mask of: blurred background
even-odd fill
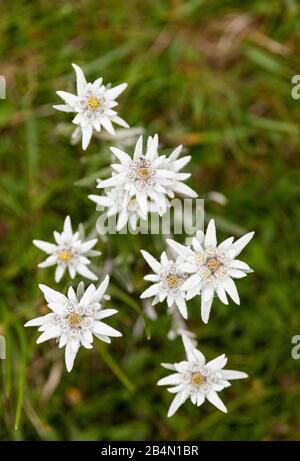
[[[292,337],[300,333],[299,288],[300,185],[299,132],[300,102],[291,98],[292,76],[300,72],[300,6],[296,0],[253,1],[169,0],[150,1],[42,0],[34,2],[13,0],[0,2],[0,74],[6,77],[6,100],[0,100],[0,193],[1,205],[0,228],[1,260],[0,295],[0,333],[6,336],[7,360],[1,362],[0,439],[23,440],[279,440],[300,439],[300,362],[291,358]],[[189,301],[190,316],[187,326],[196,334],[200,349],[211,359],[224,352],[229,356],[229,368],[245,370],[251,378],[236,383],[221,394],[230,412],[224,415],[208,403],[198,408],[187,402],[171,420],[165,417],[173,395],[155,384],[165,373],[159,363],[181,361],[185,354],[179,337],[171,341],[167,337],[171,320],[164,303],[157,305],[157,319],[147,319],[139,296],[148,284],[142,278],[149,271],[139,252],[142,247],[158,257],[165,246],[161,236],[115,236],[96,244],[102,254],[95,262],[102,272],[111,272],[111,305],[120,310],[111,323],[125,334],[108,348],[96,341],[94,351],[80,350],[72,374],[66,372],[62,352],[51,342],[36,346],[37,330],[22,328],[26,321],[47,311],[37,283],[44,283],[64,291],[69,279],[56,285],[52,268],[36,269],[45,255],[32,245],[33,238],[52,241],[52,230],[62,230],[64,217],[70,213],[75,228],[82,221],[88,234],[93,232],[96,216],[94,205],[86,196],[95,192],[96,177],[109,175],[108,141],[93,139],[87,151],[70,145],[71,115],[55,111],[51,106],[60,102],[55,90],[75,91],[72,61],[82,66],[89,81],[101,76],[114,85],[128,81],[128,88],[119,99],[119,114],[133,127],[144,127],[146,135],[158,132],[166,152],[182,142],[193,158],[185,170],[194,172],[188,183],[205,199],[206,221],[212,216],[216,219],[219,240],[255,229],[256,237],[243,252],[243,258],[256,272],[237,282],[242,306],[225,306],[215,299],[209,324],[204,326],[200,319],[199,298]],[[146,320],[148,341],[140,318],[141,312]]]

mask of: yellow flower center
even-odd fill
[[[201,373],[197,372],[192,375],[192,384],[198,386],[199,386],[205,383],[205,378]]]
[[[170,289],[171,288],[177,288],[179,284],[181,279],[176,275],[169,275],[167,278],[167,283]]]
[[[203,253],[199,253],[196,257],[196,262],[200,264],[203,264],[205,260],[205,257]]]
[[[100,102],[99,99],[93,96],[90,96],[87,101],[87,105],[89,109],[93,111],[97,110],[100,106]]]
[[[68,250],[63,250],[61,251],[60,252],[58,256],[59,258],[62,262],[68,262],[72,257],[72,253]]]
[[[71,313],[68,317],[68,321],[69,325],[73,328],[79,329],[81,325],[81,316],[79,314],[75,313]]]
[[[220,263],[218,259],[214,257],[209,259],[208,258],[207,264],[208,268],[212,271],[217,271],[220,267]]]
[[[149,168],[145,167],[141,167],[137,168],[137,177],[141,180],[145,180],[149,179],[150,175],[150,171]]]

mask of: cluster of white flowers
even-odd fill
[[[143,136],[139,137],[132,157],[126,152],[115,147],[111,147],[111,151],[120,163],[112,164],[113,172],[111,178],[99,182],[97,188],[105,190],[105,196],[92,195],[88,197],[98,205],[107,209],[107,216],[118,215],[117,230],[121,230],[128,222],[135,231],[139,219],[146,220],[148,213],[153,212],[163,216],[170,205],[169,198],[174,198],[176,193],[193,198],[197,197],[197,193],[188,186],[182,182],[190,177],[190,173],[181,173],[180,170],[192,159],[189,155],[178,159],[183,146],[179,146],[168,156],[158,154],[158,134],[153,137],[148,136],[146,151],[143,155]]]
[[[174,260],[169,258],[166,252],[162,253],[159,261],[146,251],[140,250],[153,272],[143,277],[153,284],[141,294],[141,299],[153,298],[152,306],[166,300],[174,321],[179,318],[177,327],[173,328],[169,336],[182,336],[187,358],[176,364],[161,364],[174,373],[162,379],[157,384],[170,386],[167,391],[176,395],[169,409],[168,416],[172,416],[188,398],[199,407],[206,399],[223,412],[228,411],[217,394],[230,385],[229,380],[247,378],[245,373],[224,369],[227,359],[224,354],[206,363],[204,355],[196,348],[193,333],[188,330],[183,319],[188,319],[187,301],[196,296],[201,296],[201,316],[204,323],[208,322],[212,303],[215,293],[224,304],[228,304],[227,294],[235,303],[239,304],[239,297],[234,280],[244,277],[252,271],[248,265],[236,258],[253,237],[253,232],[246,234],[235,242],[233,236],[218,245],[214,220],[210,220],[205,235],[201,231],[197,232],[190,245],[183,245],[171,239],[167,240],[169,247],[177,255]],[[198,194],[183,182],[191,176],[180,171],[191,160],[190,156],[180,157],[182,146],[176,147],[169,156],[158,154],[159,140],[157,135],[148,137],[145,150],[142,135],[137,141],[132,156],[118,147],[111,147],[111,152],[118,162],[111,165],[113,171],[111,177],[98,183],[98,188],[104,190],[104,195],[89,195],[90,199],[106,210],[106,216],[117,216],[117,230],[121,230],[128,223],[135,230],[139,220],[146,220],[149,212],[163,216],[170,206],[170,201],[177,194],[194,199]],[[94,336],[109,344],[112,337],[122,336],[120,332],[104,323],[104,319],[116,313],[116,309],[103,309],[103,300],[111,299],[105,294],[109,281],[108,274],[98,288],[92,283],[85,291],[83,282],[79,283],[76,290],[70,285],[67,296],[44,285],[39,285],[51,312],[28,322],[24,326],[36,326],[41,334],[37,344],[55,338],[60,348],[65,347],[65,359],[67,370],[71,372],[79,347],[91,350]],[[114,87],[102,85],[103,79],[99,78],[92,83],[88,83],[81,68],[73,63],[77,81],[77,95],[62,91],[56,92],[66,104],[53,106],[58,110],[77,113],[72,122],[77,126],[72,138],[82,137],[82,149],[87,149],[94,131],[107,130],[110,138],[116,134],[112,123],[125,127],[129,127],[114,109],[118,104],[115,99],[128,87],[126,83]],[[93,249],[98,239],[85,240],[79,231],[73,233],[71,219],[68,215],[64,222],[63,233],[53,232],[56,244],[34,239],[33,244],[48,254],[47,259],[38,265],[42,268],[56,265],[55,282],[59,282],[67,270],[72,280],[78,274],[91,280],[99,278],[89,268],[91,258],[101,253]]]
[[[160,263],[148,253],[142,250],[142,254],[155,274],[146,275],[145,280],[155,283],[141,294],[141,298],[154,296],[153,305],[167,297],[168,306],[176,305],[184,318],[188,317],[186,305],[186,301],[201,294],[201,316],[204,323],[208,322],[212,303],[215,293],[224,304],[228,304],[227,293],[237,305],[240,301],[234,280],[245,276],[253,270],[245,263],[236,258],[253,237],[254,232],[250,232],[236,241],[232,236],[217,246],[216,232],[214,219],[209,222],[205,236],[202,231],[198,231],[192,241],[192,246],[185,246],[171,239],[167,240],[168,244],[178,255],[176,261],[169,260],[163,251]]]

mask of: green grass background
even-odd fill
[[[0,3],[0,73],[7,79],[7,100],[0,100],[0,190],[1,206],[0,229],[1,258],[0,295],[0,329],[7,342],[7,360],[2,362],[2,398],[0,402],[0,438],[18,440],[40,439],[45,440],[146,440],[257,440],[300,439],[300,362],[291,359],[291,338],[300,332],[299,289],[299,241],[300,213],[299,128],[300,102],[291,98],[291,77],[300,72],[300,6],[295,0],[274,1],[149,0],[124,2],[120,0],[35,1],[9,0]],[[158,133],[167,149],[182,142],[190,151],[193,160],[186,170],[194,172],[189,184],[205,199],[206,217],[214,216],[218,224],[220,239],[255,229],[256,237],[243,253],[243,257],[256,271],[238,283],[242,306],[225,306],[215,299],[208,326],[201,324],[198,299],[190,302],[189,328],[197,334],[199,346],[210,359],[224,352],[229,356],[229,367],[248,371],[249,380],[237,382],[221,394],[230,412],[224,415],[208,403],[198,408],[187,402],[173,418],[167,420],[166,415],[172,396],[155,384],[164,374],[159,362],[183,360],[183,349],[179,339],[169,342],[166,338],[170,320],[164,304],[158,306],[159,321],[149,322],[151,339],[133,337],[133,328],[141,306],[139,295],[146,285],[142,278],[148,270],[139,253],[141,247],[158,256],[165,246],[161,237],[117,236],[97,245],[102,254],[96,262],[102,268],[106,260],[112,265],[112,304],[121,311],[111,323],[125,334],[107,349],[97,343],[93,351],[80,350],[72,373],[68,376],[63,363],[63,354],[52,342],[36,346],[37,331],[24,329],[23,324],[44,310],[38,282],[65,290],[67,279],[57,287],[51,269],[38,270],[37,265],[44,255],[31,244],[33,238],[51,239],[53,229],[60,230],[66,214],[70,214],[74,223],[84,222],[89,232],[96,219],[94,204],[87,199],[88,193],[95,192],[95,177],[106,166],[108,145],[93,140],[85,154],[80,146],[72,147],[61,129],[72,117],[52,110],[52,104],[57,103],[56,89],[74,90],[73,62],[82,65],[91,81],[99,76],[115,84],[128,81],[128,89],[119,99],[119,113],[133,126],[143,126],[148,134]],[[222,206],[209,199],[209,191],[219,191],[228,198],[227,206]]]

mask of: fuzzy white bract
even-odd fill
[[[120,332],[104,323],[102,320],[115,314],[118,311],[114,309],[103,309],[102,303],[109,281],[108,274],[97,289],[92,283],[84,292],[84,286],[82,282],[78,285],[77,294],[72,287],[69,287],[67,296],[44,285],[39,285],[52,312],[44,316],[33,319],[25,324],[26,327],[39,327],[38,330],[42,333],[37,342],[38,344],[51,339],[56,339],[60,348],[65,347],[65,359],[67,370],[71,371],[78,351],[81,346],[88,349],[92,349],[93,336],[107,343],[111,342],[110,337],[118,337],[123,335]]]
[[[124,83],[112,88],[108,86],[103,85],[103,79],[99,78],[92,83],[88,83],[81,68],[77,64],[72,64],[76,74],[77,84],[77,95],[62,91],[57,91],[58,96],[62,98],[65,104],[53,106],[55,109],[66,112],[73,112],[77,113],[72,122],[80,127],[82,136],[82,147],[85,151],[89,144],[94,130],[100,132],[102,127],[111,134],[116,134],[112,123],[128,128],[128,124],[121,118],[114,109],[117,105],[116,99],[126,88],[128,84]],[[78,136],[78,129],[75,135]]]
[[[143,250],[140,250],[143,256],[155,274],[145,275],[144,279],[154,283],[141,294],[141,298],[155,297],[152,303],[154,305],[167,299],[167,303],[169,308],[175,305],[183,317],[187,320],[188,314],[185,298],[185,294],[181,289],[187,277],[181,268],[180,261],[178,260],[174,261],[169,259],[164,251],[161,255],[160,262],[147,252]]]
[[[182,245],[173,240],[167,240],[168,243],[177,254],[181,257],[182,261],[181,268],[190,275],[181,288],[186,292],[186,301],[200,294],[201,294],[201,315],[203,322],[208,323],[210,312],[215,293],[224,304],[228,304],[227,293],[236,304],[240,303],[238,292],[235,283],[233,279],[243,278],[249,273],[254,271],[246,264],[236,258],[253,237],[254,232],[247,233],[235,242],[233,236],[227,239],[217,246],[216,232],[214,220],[213,219],[209,222],[205,236],[200,230],[192,240],[192,247]]]
[[[160,386],[169,386],[168,391],[173,394],[176,394],[170,406],[168,413],[168,417],[173,416],[180,406],[189,398],[193,404],[198,406],[202,405],[206,399],[221,411],[227,414],[227,409],[217,393],[231,385],[230,380],[242,379],[248,377],[247,373],[233,370],[223,369],[227,362],[227,358],[224,354],[206,363],[204,355],[197,349],[186,335],[182,336],[187,358],[186,360],[173,364],[162,364],[163,367],[173,371],[172,374],[159,380],[157,384]]]
[[[127,153],[115,147],[111,147],[111,151],[120,162],[116,164],[112,164],[113,173],[110,179],[99,181],[98,188],[116,193],[123,194],[124,200],[121,210],[117,210],[123,214],[119,225],[125,225],[128,213],[124,211],[128,203],[135,206],[138,210],[137,215],[141,218],[146,219],[148,212],[156,212],[161,216],[165,214],[169,206],[169,198],[173,198],[176,192],[187,197],[197,197],[197,193],[188,186],[182,182],[191,175],[188,173],[180,173],[180,169],[187,164],[190,159],[188,156],[178,159],[182,146],[178,146],[169,157],[158,154],[158,135],[148,138],[146,151],[143,155],[143,139],[142,135],[138,140],[135,147],[133,158]],[[89,197],[97,203],[114,209],[111,213],[115,213],[115,206],[111,207],[109,202],[104,199],[97,199],[95,195]]]
[[[88,241],[83,242],[79,237],[79,231],[73,233],[70,216],[66,216],[64,223],[63,232],[61,233],[54,231],[54,236],[56,244],[38,240],[33,240],[34,245],[49,255],[46,260],[39,264],[38,267],[43,268],[56,265],[55,280],[58,283],[62,278],[67,269],[71,278],[73,279],[77,273],[90,280],[97,280],[98,277],[87,267],[91,262],[88,257],[98,256],[100,252],[91,249],[97,244],[97,239],[93,239]]]

